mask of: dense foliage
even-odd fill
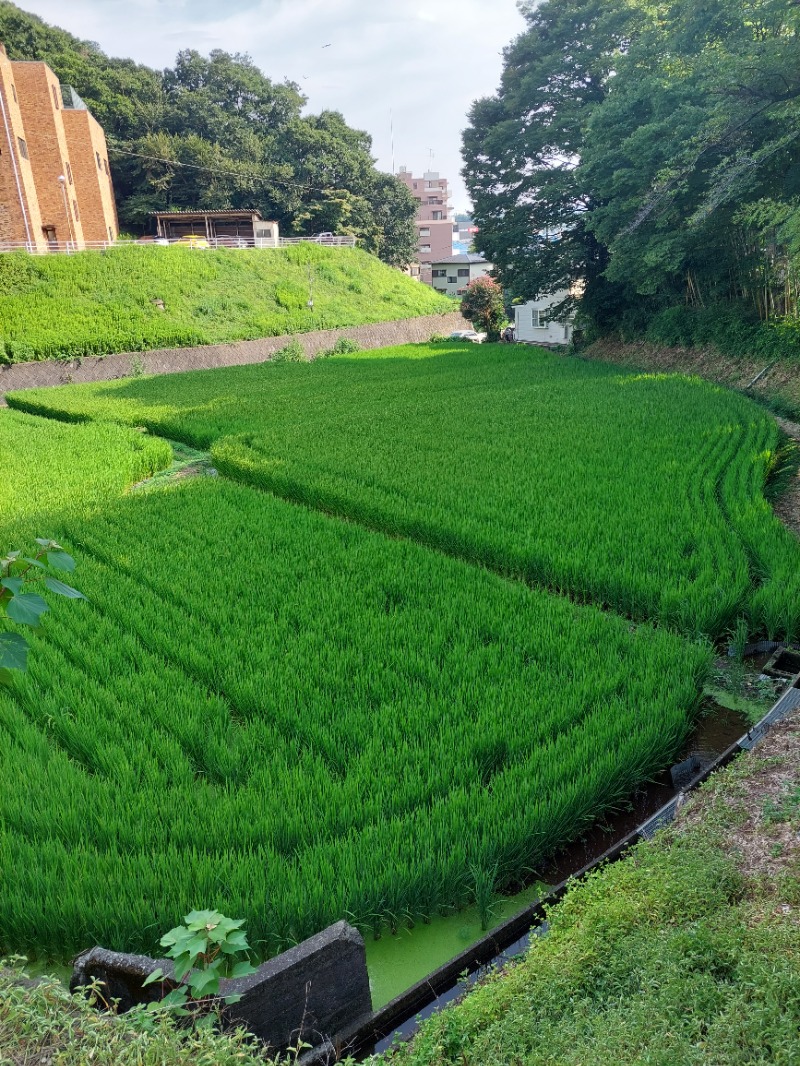
[[[475,102],[464,138],[465,175],[480,229],[477,245],[493,262],[501,283],[513,296],[534,297],[586,283],[580,303],[588,322],[602,330],[641,330],[662,309],[686,303],[692,308],[734,305],[749,324],[796,317],[800,254],[800,176],[796,147],[800,129],[800,14],[793,0],[717,0],[699,5],[690,0],[655,6],[639,0],[550,0],[522,5],[528,26],[506,51],[502,82],[496,96]],[[800,352],[796,331],[785,338],[793,355]],[[725,345],[724,330],[713,339]]]
[[[506,320],[503,294],[498,284],[491,277],[480,277],[472,281],[468,286],[461,303],[461,312],[464,318],[471,322],[476,330],[484,332],[490,342],[499,340],[501,327]]]
[[[257,951],[269,953],[346,915],[364,929],[399,924],[474,900],[477,884],[509,885],[678,754],[709,662],[706,650],[672,635],[514,583],[408,542],[390,539],[224,480],[207,478],[129,496],[87,520],[75,516],[53,523],[55,532],[80,560],[81,588],[89,600],[49,618],[33,641],[30,667],[0,702],[0,945],[64,955],[93,942],[145,950],[190,907],[209,902],[244,918]]]
[[[350,128],[340,113],[327,111],[311,116],[300,113],[306,101],[297,84],[273,82],[245,55],[213,51],[207,58],[192,50],[179,51],[174,67],[159,72],[125,59],[108,58],[94,43],[82,41],[0,0],[0,37],[11,59],[47,61],[63,84],[74,86],[106,130],[122,227],[143,229],[153,210],[258,208],[265,218],[278,220],[285,235],[304,235],[327,231],[358,235],[364,248],[394,266],[410,263],[416,253],[415,200],[402,182],[375,169],[369,134]]]
[[[492,975],[460,1004],[428,1019],[415,1041],[387,1059],[394,1066],[591,1066],[707,1066],[792,1066],[797,1060],[797,1034],[800,1029],[800,942],[797,923],[798,884],[796,855],[777,861],[788,835],[772,831],[767,824],[768,806],[752,802],[753,778],[768,765],[787,782],[796,781],[797,757],[772,757],[769,764],[755,754],[714,776],[688,829],[681,826],[637,847],[627,858],[592,875],[549,912],[549,934],[534,938],[525,959],[508,971]],[[752,857],[754,843],[760,845],[762,871],[746,869],[734,849],[744,840]],[[797,798],[791,819],[797,829]]]
[[[258,366],[10,394],[10,403],[57,417],[110,419],[141,426],[200,447],[211,447],[214,464],[226,475],[392,534],[401,533],[452,554],[642,619],[659,619],[690,634],[720,635],[745,613],[754,631],[782,637],[800,634],[800,551],[764,501],[763,489],[781,441],[772,417],[747,399],[695,379],[624,372],[609,365],[569,360],[519,347],[438,343],[362,353],[302,366]]]
[[[71,256],[34,257],[21,252],[0,256],[0,361],[61,358],[231,341],[374,322],[452,310],[451,302],[358,249],[325,248],[310,242],[284,249],[199,251],[189,248],[146,246],[119,247],[104,253],[86,252]],[[313,284],[314,309],[306,307]]]

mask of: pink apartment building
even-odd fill
[[[401,167],[397,176],[409,189],[417,201],[418,260],[420,264],[420,280],[432,285],[432,263],[452,256],[453,226],[452,210],[449,204],[450,194],[447,180],[434,171],[427,171],[418,179],[405,167]]]

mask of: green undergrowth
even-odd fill
[[[741,801],[749,775],[765,764],[754,755],[715,775],[703,789],[703,817],[660,833],[655,841],[639,844],[624,860],[599,871],[573,887],[562,902],[549,909],[549,934],[535,938],[522,961],[487,978],[459,1004],[426,1021],[414,1041],[388,1058],[392,1066],[568,1066],[640,1066],[738,1066],[742,1064],[788,1066],[797,1062],[797,1035],[800,1030],[800,933],[797,922],[797,863],[774,876],[744,870],[730,839],[740,837],[750,814]],[[798,822],[798,806],[789,792],[775,807],[774,823]],[[777,857],[783,846],[765,830],[764,850]],[[774,808],[764,803],[760,821],[766,826]]]
[[[19,252],[0,256],[0,361],[15,362],[209,344],[356,325],[452,311],[452,302],[358,249],[325,248],[309,243],[284,249],[206,251],[179,247],[135,246],[84,252],[69,256],[31,256]],[[313,312],[306,306],[313,283]]]
[[[150,1018],[147,1031],[130,1017],[101,1014],[85,999],[71,996],[54,977],[30,983],[18,967],[0,967],[0,1062],[5,1066],[115,1066],[279,1066],[278,1061],[270,1058],[243,1032],[220,1034],[210,1029],[178,1030],[168,1017]],[[292,1057],[283,1061],[287,1064],[296,1060]]]
[[[685,375],[628,373],[608,364],[565,359],[525,347],[428,344],[348,355],[304,365],[261,365],[9,394],[12,405],[56,418],[111,420],[138,426],[211,451],[214,466],[229,477],[390,534],[404,536],[516,578],[613,609],[637,620],[658,620],[691,635],[723,636],[744,615],[752,632],[782,638],[800,635],[800,551],[794,538],[778,523],[763,493],[780,457],[781,435],[773,419],[745,397]]]

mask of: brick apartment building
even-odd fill
[[[432,263],[452,256],[453,220],[447,179],[441,178],[436,171],[426,171],[421,178],[417,178],[405,167],[401,167],[397,176],[411,191],[418,203],[417,211],[418,259],[420,266],[420,279],[427,284],[432,284]]]
[[[26,247],[37,251],[73,249],[114,241],[118,235],[118,224],[104,132],[72,88],[62,86],[46,63],[11,61],[0,43],[0,248]]]

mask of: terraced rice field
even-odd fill
[[[558,848],[674,758],[691,724],[711,655],[710,645],[639,617],[709,635],[743,611],[766,613],[777,601],[777,551],[758,570],[756,552],[773,534],[761,489],[777,436],[758,408],[699,382],[633,376],[529,351],[432,345],[304,365],[255,367],[20,394],[12,402],[77,424],[0,411],[0,441],[12,441],[16,478],[37,489],[1,513],[0,549],[21,536],[53,536],[78,559],[74,582],[89,599],[51,612],[32,642],[29,671],[0,695],[0,947],[64,955],[94,942],[147,951],[189,908],[211,906],[246,919],[250,938],[264,956],[345,916],[366,930],[401,925],[517,885]],[[123,487],[169,462],[164,443],[109,421],[148,428],[212,452],[223,475],[127,495]],[[574,599],[615,605],[628,617]]]
[[[398,534],[537,585],[610,607],[636,620],[656,619],[691,635],[721,636],[741,615],[772,637],[800,637],[800,552],[763,499],[764,482],[780,445],[780,432],[771,416],[743,397],[701,381],[675,375],[636,375],[607,365],[563,359],[521,347],[422,345],[359,354],[298,367],[264,365],[124,382],[30,391],[10,397],[10,402],[55,417],[120,421],[212,450],[214,464],[227,476],[393,535]]]

